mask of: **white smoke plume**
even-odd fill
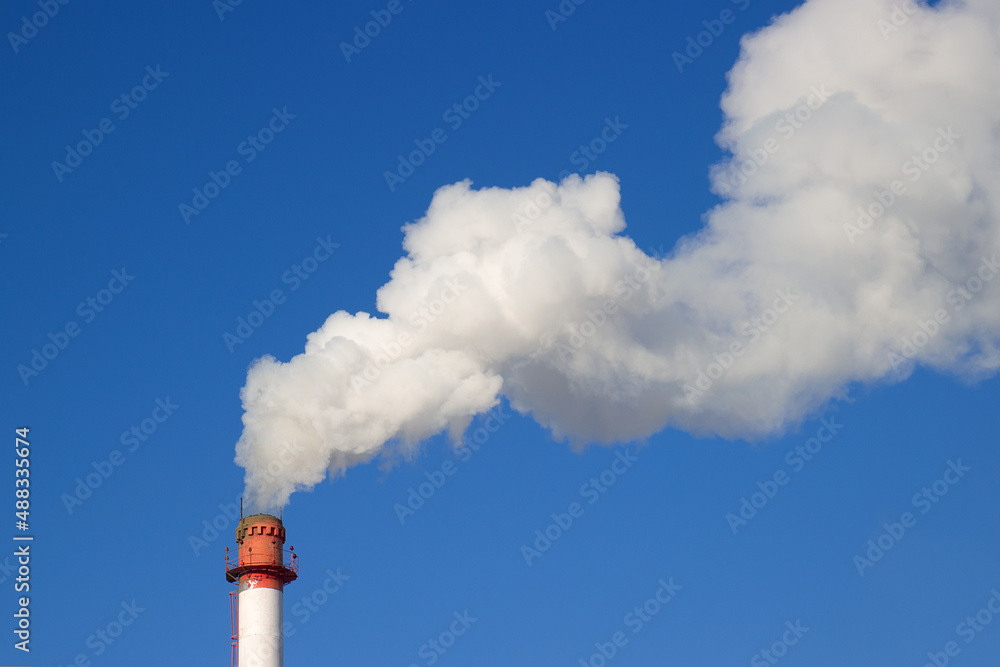
[[[515,409],[574,443],[611,442],[642,438],[669,426],[699,434],[752,438],[782,431],[861,385],[905,379],[917,364],[971,380],[993,375],[1000,364],[1000,281],[996,261],[1000,196],[1000,3],[990,0],[945,1],[932,8],[903,0],[811,0],[745,39],[722,103],[725,121],[717,141],[734,157],[712,169],[712,186],[723,202],[707,214],[702,232],[679,241],[667,258],[651,258],[626,237],[617,179],[607,173],[512,189],[473,189],[467,181],[438,189],[424,218],[405,228],[405,252],[376,296],[381,317],[337,312],[309,336],[304,352],[285,363],[266,357],[253,364],[241,395],[246,413],[235,460],[246,469],[247,495],[258,506],[283,505],[291,494],[379,454],[409,455],[423,439],[446,430],[457,439],[473,418],[506,397]]]

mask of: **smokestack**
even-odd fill
[[[256,514],[241,519],[236,530],[236,541],[239,547],[237,564],[230,563],[228,546],[226,557],[226,577],[229,582],[238,584],[238,599],[234,617],[237,663],[241,667],[283,667],[283,586],[297,578],[298,570],[297,557],[292,549],[283,550],[286,534],[281,518],[267,514]]]

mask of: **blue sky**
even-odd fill
[[[422,216],[436,188],[468,178],[477,186],[514,187],[569,172],[609,171],[619,177],[628,233],[640,248],[667,251],[719,201],[709,188],[709,168],[724,156],[714,141],[723,119],[719,104],[742,37],[799,4],[782,0],[673,4],[590,0],[553,25],[559,2],[460,3],[401,0],[387,25],[348,61],[340,44],[392,3],[355,1],[290,7],[247,1],[224,12],[206,1],[151,7],[121,2],[64,4],[33,37],[3,46],[4,188],[0,189],[4,426],[13,445],[15,427],[31,427],[31,654],[13,649],[13,540],[0,554],[0,607],[7,619],[0,664],[36,666],[223,664],[229,659],[229,613],[223,548],[234,545],[231,512],[243,488],[243,471],[232,462],[243,415],[239,395],[250,362],[267,353],[285,361],[302,351],[306,338],[335,310],[375,312],[375,293],[401,254],[401,225]],[[698,437],[670,428],[639,442],[575,451],[503,401],[487,433],[485,415],[468,429],[484,442],[458,458],[443,435],[430,439],[417,459],[389,469],[368,463],[293,499],[283,517],[301,563],[301,578],[286,588],[287,664],[402,665],[560,665],[599,664],[602,647],[614,665],[756,665],[777,645],[782,665],[920,665],[954,641],[957,665],[986,665],[1000,653],[1000,622],[962,630],[1000,588],[995,490],[1000,472],[994,421],[1000,386],[919,369],[905,383],[859,387],[785,432],[753,442]],[[681,73],[671,56],[726,11],[732,20]],[[444,139],[412,174],[390,185],[384,174],[437,131]],[[856,559],[909,511],[911,524],[878,561],[860,569]],[[18,31],[39,4],[18,0],[0,12],[2,32]],[[281,296],[249,336],[238,333],[239,322],[278,290]],[[743,525],[726,519],[762,488],[773,495]],[[476,620],[442,652],[427,644],[452,628],[456,613]],[[440,484],[412,515],[396,508],[427,481]],[[618,133],[593,160],[578,152],[611,124]],[[2,462],[14,536],[14,452]],[[808,461],[797,453],[826,423],[825,444]],[[465,119],[446,112],[479,89],[479,105]],[[65,148],[100,134],[100,142],[77,162]],[[130,624],[112,642],[98,638],[114,624],[124,609]],[[197,206],[214,173],[218,191],[196,215],[180,208]],[[256,149],[247,138],[269,128],[274,140]],[[675,588],[668,603],[653,603],[663,581]],[[933,505],[917,496],[943,478]],[[51,359],[31,361],[48,343]]]

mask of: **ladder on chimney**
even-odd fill
[[[230,592],[231,630],[231,667],[238,667],[238,627],[239,609],[238,600],[239,590]]]

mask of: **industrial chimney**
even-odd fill
[[[284,550],[285,529],[280,518],[267,514],[256,514],[241,519],[236,530],[236,541],[239,546],[237,563],[231,562],[228,546],[226,550],[226,581],[238,584],[238,591],[231,594],[237,596],[235,605],[230,604],[233,615],[233,649],[234,667],[283,667],[283,586],[298,577],[297,557],[292,548]]]

